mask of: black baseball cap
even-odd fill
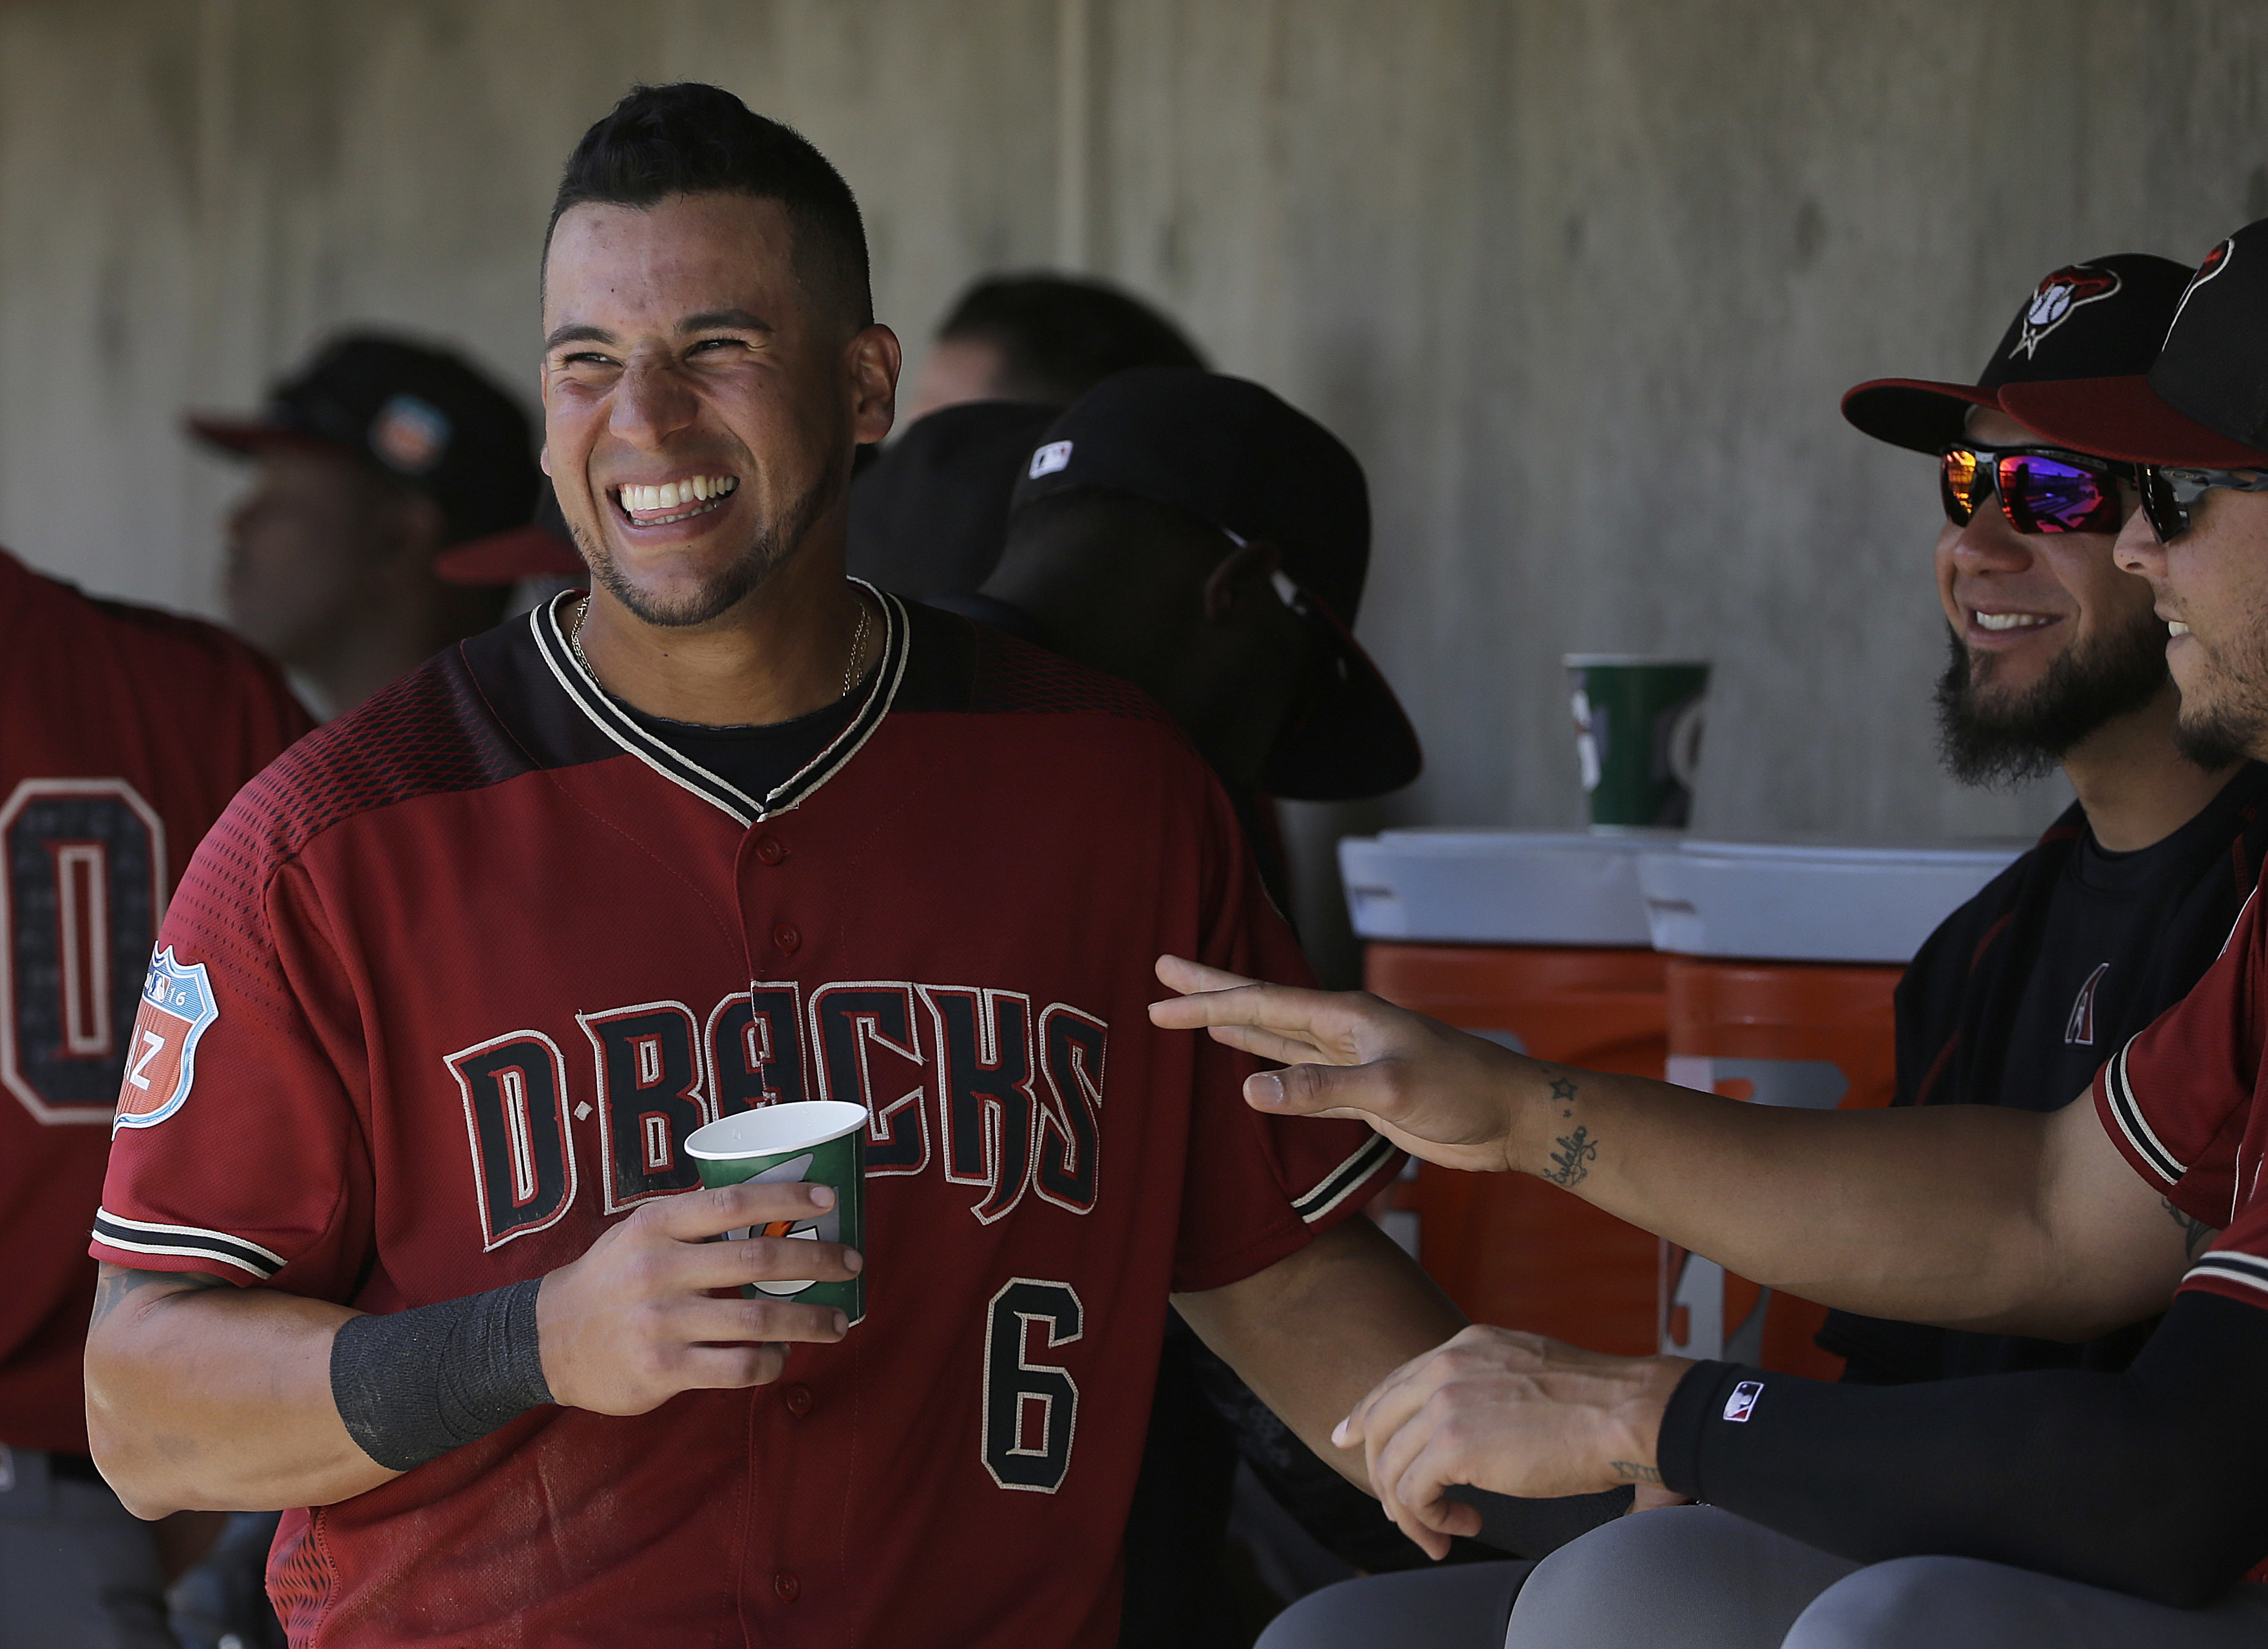
[[[2154,360],[2124,372],[2027,388],[2010,396],[2010,412],[2053,439],[2103,456],[2147,463],[2224,469],[2268,469],[2268,219],[2246,226],[2213,248],[2187,282]]]
[[[1841,403],[1845,418],[1865,433],[1891,444],[1933,455],[1963,438],[1965,415],[1972,405],[2000,410],[2032,425],[2009,401],[2009,391],[2030,385],[2144,373],[2155,358],[2190,278],[2190,271],[2172,260],[2143,254],[2121,254],[2062,267],[2043,277],[2020,307],[1975,385],[1898,378],[1872,380],[1848,390]],[[2101,447],[2073,441],[2068,444],[2090,454],[2117,457]]]
[[[366,331],[342,336],[327,344],[302,369],[275,385],[263,414],[250,418],[195,413],[186,420],[191,433],[213,445],[247,456],[279,445],[307,445],[345,453],[394,479],[432,497],[443,508],[452,544],[528,523],[541,486],[531,422],[522,408],[487,376],[450,351]]]
[[[850,485],[846,568],[883,588],[925,602],[974,591],[994,571],[1005,545],[1013,492],[1033,449],[1062,409],[1051,404],[1010,401],[979,401],[942,408],[909,425]]]
[[[1366,574],[1371,529],[1366,482],[1352,453],[1326,429],[1259,385],[1231,376],[1187,367],[1130,369],[1105,380],[1049,425],[1015,484],[1013,507],[1086,487],[1124,493],[1182,510],[1242,542],[1265,541],[1278,549],[1287,605],[1306,621],[1328,660],[1322,680],[1278,736],[1262,780],[1270,794],[1292,799],[1342,800],[1381,795],[1411,782],[1423,766],[1418,737],[1387,681],[1351,635]]]

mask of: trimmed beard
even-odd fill
[[[1959,635],[1949,635],[1950,658],[1935,688],[1940,759],[1957,781],[1976,787],[2011,787],[2046,774],[2073,749],[2109,721],[2143,708],[2170,681],[2165,658],[2166,627],[2154,617],[2148,617],[2089,646],[2068,646],[2033,687],[2017,695],[1986,697],[1999,660],[1991,654],[1976,662]]]
[[[753,540],[731,563],[692,595],[671,605],[659,602],[624,577],[603,541],[595,543],[571,521],[569,525],[593,579],[638,620],[660,629],[688,628],[703,625],[721,616],[766,584],[799,550],[812,528],[841,493],[849,464],[838,457],[809,489],[771,521],[760,526]]]

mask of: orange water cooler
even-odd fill
[[[1675,839],[1651,832],[1614,836],[1506,831],[1397,831],[1340,845],[1355,927],[1366,938],[1366,986],[1381,996],[1543,1058],[1659,1079],[1666,1059],[1665,958],[1652,949],[1635,869],[1639,854]],[[1471,1175],[1424,1165],[1403,1199],[1418,1214],[1420,1261],[1469,1316],[1629,1356],[1652,1353],[1658,1339],[1659,1245],[1654,1238],[1528,1175]]]
[[[1905,963],[1935,926],[2020,852],[2019,844],[1953,848],[1691,842],[1646,855],[1638,868],[1655,941],[1666,955],[1668,1074],[1670,1082],[1756,1103],[1824,1109],[1888,1105],[1896,1093],[1893,995]],[[1672,1354],[1747,1363],[1829,1379],[1839,1376],[1842,1362],[1813,1344],[1825,1308],[1732,1275],[1708,1259],[1665,1242],[1659,1245],[1658,1349]]]

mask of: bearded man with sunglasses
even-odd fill
[[[1264,986],[1169,956],[1159,973],[1182,998],[1152,1005],[1152,1017],[1287,1063],[1247,1081],[1247,1102],[1267,1115],[1357,1116],[1430,1161],[1476,1171],[1546,1172],[1580,1147],[1580,1172],[1554,1177],[1589,1202],[1757,1280],[1856,1313],[1965,1331],[2081,1341],[2164,1313],[2131,1367],[2036,1369],[1888,1386],[1824,1383],[1729,1363],[1606,1357],[1504,1329],[1470,1327],[1381,1383],[1336,1430],[1336,1444],[1361,1448],[1389,1516],[1436,1553],[1478,1519],[1448,1492],[1461,1483],[1522,1496],[1571,1495],[1635,1482],[1705,1502],[1615,1520],[1545,1558],[1520,1594],[1505,1641],[1516,1649],[1609,1649],[1670,1641],[1695,1649],[2236,1649],[2268,1639],[2268,914],[2256,895],[2192,992],[2110,1054],[2078,1097],[2050,1113],[2007,1105],[1921,1105],[1874,1112],[1798,1112],[1535,1061],[1370,998]],[[2116,540],[2117,565],[2148,582],[2182,699],[2176,730],[2190,747],[2268,756],[2268,221],[2225,241],[2192,277],[2148,372],[2004,384],[1994,399],[2043,447],[2130,465],[2141,500]],[[2030,514],[2065,509],[1996,458],[1992,478]]]

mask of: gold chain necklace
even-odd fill
[[[871,624],[872,611],[864,596],[858,595],[859,616],[843,681],[841,696],[847,697],[855,686]],[[569,633],[571,651],[584,671],[595,682],[598,678],[584,650],[580,639],[591,599],[586,595],[578,606],[577,616]]]

